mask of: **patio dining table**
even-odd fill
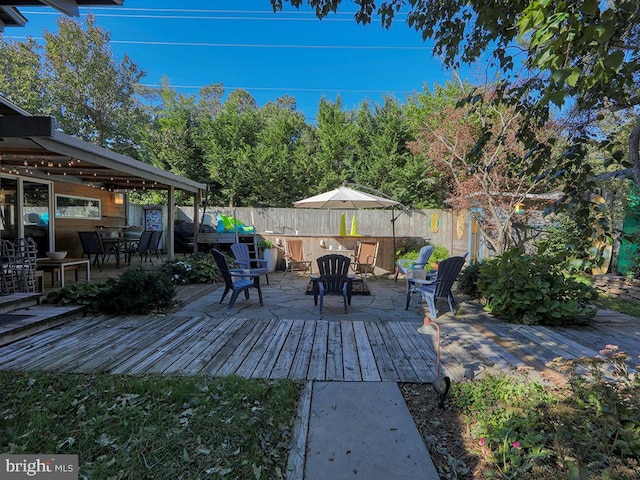
[[[108,236],[102,237],[102,242],[104,246],[106,251],[110,251],[114,254],[116,261],[116,268],[120,268],[120,254],[127,250],[134,244],[138,243],[140,240],[140,236],[129,236],[120,235],[116,236]]]

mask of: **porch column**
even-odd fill
[[[193,212],[194,238],[193,245],[194,252],[198,252],[198,245],[197,241],[198,233],[200,230],[199,205],[200,207],[202,200],[201,190],[198,189],[194,196],[194,214]]]
[[[172,261],[175,257],[174,246],[175,245],[174,236],[175,210],[175,192],[173,186],[169,186],[168,193],[168,200],[167,223],[166,241],[167,249],[167,259]]]

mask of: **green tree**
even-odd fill
[[[243,90],[233,90],[222,105],[219,114],[209,120],[203,126],[206,130],[203,134],[207,151],[206,162],[212,188],[212,203],[217,205],[240,206],[251,205],[250,200],[253,196],[253,187],[264,181],[259,177],[255,164],[254,153],[262,126],[262,120],[257,109],[255,99],[247,92]]]
[[[176,92],[168,83],[167,79],[163,78],[160,89],[148,92],[147,99],[159,105],[149,108],[149,114],[151,121],[143,136],[144,155],[146,159],[156,167],[206,183],[208,179],[208,175],[204,162],[204,150],[201,144],[202,140],[200,135],[202,115],[199,111],[200,103],[196,101],[195,96],[185,96]]]
[[[305,146],[299,144],[300,140],[307,132],[310,127],[306,124],[304,116],[301,112],[297,111],[295,101],[292,97],[285,96],[277,99],[275,103],[267,103],[260,111],[263,127],[259,134],[257,145],[254,152],[255,166],[262,181],[255,185],[255,192],[253,205],[259,205],[277,207],[291,207],[293,202],[305,197],[316,181],[318,172],[311,157],[296,153],[299,149]]]
[[[45,100],[46,82],[42,69],[41,59],[41,50],[33,39],[29,38],[23,42],[12,42],[0,37],[0,93],[6,98],[30,113],[43,115],[49,113],[46,107],[50,104]]]
[[[421,159],[410,152],[407,144],[415,138],[410,124],[397,100],[386,96],[382,104],[375,104],[372,109],[366,101],[362,103],[356,113],[354,120],[357,130],[356,154],[350,178],[357,183],[371,187],[392,196],[403,204],[421,208],[430,202],[431,192],[425,191],[423,181],[427,174]]]
[[[523,167],[533,173],[555,175],[563,184],[564,190],[578,197],[593,186],[591,166],[586,160],[588,147],[597,141],[609,152],[605,161],[618,162],[623,158],[616,143],[592,136],[593,121],[602,110],[623,109],[631,111],[640,104],[637,88],[640,63],[638,61],[640,33],[638,22],[640,7],[637,0],[622,0],[614,2],[600,2],[596,0],[569,0],[558,2],[549,0],[496,2],[451,0],[391,0],[380,3],[370,0],[361,0],[354,17],[357,22],[369,23],[375,15],[379,16],[383,25],[389,27],[399,11],[407,14],[406,19],[409,26],[434,43],[434,52],[449,68],[471,63],[490,53],[488,63],[502,73],[502,82],[496,100],[513,104],[522,114],[519,136],[530,150]],[[585,114],[570,132],[567,147],[558,155],[536,140],[536,127],[550,118],[552,106],[566,106],[568,101]],[[640,184],[640,121],[636,121],[626,146],[636,184]],[[322,18],[337,10],[342,0],[289,0],[290,5],[299,6],[305,3],[315,8],[318,17]],[[283,0],[270,0],[275,11],[282,8]],[[486,143],[489,139],[484,135],[479,143]]]
[[[320,193],[326,190],[336,188],[342,183],[353,170],[356,147],[356,129],[353,112],[342,110],[342,99],[338,96],[335,102],[322,98],[318,104],[317,125],[318,151],[316,156],[318,169],[324,173],[318,180],[315,193]]]
[[[45,31],[45,45],[44,64],[48,96],[51,101],[51,110],[62,130],[82,139],[118,152],[136,157],[138,148],[138,136],[142,126],[147,120],[142,106],[136,98],[135,86],[145,74],[126,55],[117,64],[109,47],[110,34],[97,26],[92,16],[86,16],[84,28],[77,20],[62,16],[58,21],[59,32],[55,33]]]

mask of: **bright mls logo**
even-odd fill
[[[43,454],[41,455],[0,455],[0,476],[1,480],[36,479],[61,480],[78,480],[78,455],[51,455]]]

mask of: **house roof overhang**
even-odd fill
[[[10,6],[0,6],[0,32],[2,32],[5,26],[16,27],[22,27],[27,23],[27,19],[19,12],[17,8]],[[1,5],[4,3],[0,3]]]
[[[30,116],[23,110],[0,97],[0,172],[82,185],[102,189],[127,191],[138,190],[166,190],[172,188],[194,193],[202,192],[206,189],[206,185],[166,171],[65,134],[55,129],[55,120],[51,117],[42,117]]]
[[[16,26],[20,27],[26,25],[27,19],[18,11],[17,6],[46,6],[51,7],[69,16],[79,16],[79,6],[104,5],[111,6],[122,5],[124,0],[0,0],[0,31],[2,31],[4,26]]]

